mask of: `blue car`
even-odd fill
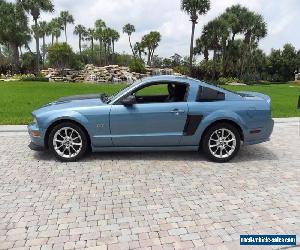
[[[216,162],[226,162],[232,159],[240,149],[240,145],[258,144],[269,140],[274,124],[271,114],[270,103],[270,98],[263,94],[252,92],[232,92],[188,77],[168,76],[158,76],[143,79],[126,88],[115,95],[109,97],[104,94],[82,95],[62,98],[44,106],[32,112],[33,121],[28,127],[31,140],[29,147],[33,150],[50,150],[60,161],[75,161],[84,156],[87,151],[99,152],[108,151],[146,151],[150,150],[203,151],[208,158]]]

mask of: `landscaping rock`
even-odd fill
[[[163,69],[146,67],[146,74],[142,74],[134,72],[130,72],[129,68],[127,67],[116,65],[109,65],[102,67],[98,67],[91,64],[87,64],[83,70],[79,70],[65,69],[61,70],[50,68],[46,70],[42,70],[41,73],[47,78],[49,78],[49,82],[79,82],[102,83],[110,83],[108,82],[116,83],[123,82],[132,83],[137,80],[148,76],[157,75],[174,75],[172,74],[181,75],[174,72],[173,69]]]

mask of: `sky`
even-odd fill
[[[68,26],[68,41],[73,46],[74,50],[78,51],[78,38],[73,34],[74,25],[79,24],[92,28],[96,19],[103,19],[107,25],[117,30],[121,35],[120,39],[116,44],[116,51],[120,53],[130,53],[128,39],[127,35],[122,33],[122,28],[126,23],[130,23],[134,25],[136,30],[132,37],[133,43],[141,40],[142,36],[151,31],[159,31],[162,36],[161,42],[155,54],[165,57],[169,57],[175,53],[180,54],[184,56],[189,54],[189,46],[191,30],[191,23],[188,15],[180,10],[180,0],[54,0],[55,12],[51,14],[42,14],[41,19],[48,21],[52,18],[59,15],[59,11],[67,10],[72,14],[75,19],[75,24]],[[287,42],[291,43],[298,49],[300,49],[300,27],[299,22],[300,4],[300,0],[211,0],[211,10],[204,16],[200,16],[195,32],[196,38],[200,36],[203,26],[208,22],[224,12],[226,8],[236,4],[240,4],[262,15],[267,24],[268,32],[267,37],[261,40],[259,47],[267,53],[273,48],[280,48]],[[62,32],[61,41],[65,39]]]

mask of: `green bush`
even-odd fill
[[[190,71],[188,66],[180,65],[181,66],[176,66],[172,69],[177,73],[179,73],[183,75],[187,75],[191,72]]]
[[[237,78],[229,77],[220,77],[217,82],[217,83],[221,85],[225,85],[231,83],[238,83],[242,81]]]
[[[144,74],[146,73],[146,69],[143,63],[138,60],[132,60],[129,64],[129,66],[130,72],[134,72]]]
[[[28,77],[23,77],[19,80],[24,81],[28,81],[33,82],[31,81],[44,82],[49,82],[49,79],[45,77],[37,76],[32,76],[34,77],[26,76]]]
[[[48,59],[49,65],[50,67],[54,67],[60,69],[71,67],[75,60],[76,60],[75,55],[71,47],[66,43],[56,43],[48,48]]]
[[[247,84],[252,84],[257,83],[260,79],[260,78],[259,74],[254,72],[254,73],[247,72],[245,73],[241,76],[242,81],[246,83]]]

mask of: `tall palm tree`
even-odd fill
[[[148,34],[143,36],[142,41],[142,43],[141,41],[143,47],[147,48],[148,52],[148,58],[147,63],[150,67],[151,66],[153,57],[154,55],[155,50],[158,46],[160,41],[161,41],[161,35],[159,32],[155,31],[152,31]]]
[[[95,21],[95,31],[96,39],[98,39],[99,43],[99,58],[100,66],[102,63],[102,58],[103,42],[103,29],[106,28],[106,23],[101,19],[99,19]]]
[[[61,19],[57,17],[58,18],[54,18],[50,21],[49,25],[50,33],[52,37],[52,46],[54,43],[54,38],[56,39],[56,43],[58,43],[58,39],[61,35],[61,30],[63,30],[62,21]]]
[[[143,54],[147,54],[145,52],[145,48],[141,42],[136,42],[133,48],[135,52],[136,55],[138,55],[138,57],[141,61],[143,60],[142,57]]]
[[[127,23],[129,24],[126,24],[123,28],[123,33],[126,33],[128,35],[130,47],[132,52],[133,56],[135,56],[135,51],[134,53],[133,47],[131,41],[131,37],[132,33],[136,32],[135,31],[135,29],[134,25]]]
[[[90,41],[91,43],[92,59],[93,63],[94,61],[94,41],[96,37],[96,33],[94,29],[90,28],[89,27],[86,33],[86,40]]]
[[[18,0],[18,3],[23,7],[26,12],[30,13],[34,21],[35,26],[37,27],[38,25],[38,21],[41,12],[53,12],[54,10],[54,6],[51,1],[52,0]],[[37,36],[35,37],[36,43],[36,73],[39,73],[40,69],[39,60],[40,56],[39,49],[39,37]]]
[[[20,68],[19,53],[19,47],[23,45],[28,43],[31,39],[30,32],[28,25],[28,19],[24,10],[19,5],[12,3],[4,1],[0,1],[0,46],[3,45],[7,48],[9,48],[8,55],[9,64],[11,65],[13,73],[18,73]],[[1,51],[0,56],[1,58]]]
[[[40,22],[39,23],[39,30],[40,36],[41,36],[43,40],[42,51],[42,55],[43,67],[45,62],[46,48],[46,44],[45,39],[47,35],[48,35],[50,31],[49,30],[49,26],[47,22],[46,21],[42,21]]]
[[[74,34],[79,36],[79,50],[81,55],[82,50],[82,46],[81,42],[82,42],[84,36],[86,36],[86,32],[87,32],[85,27],[84,26],[79,24],[80,25],[76,25],[74,30]]]
[[[60,14],[60,18],[62,22],[65,34],[66,44],[67,42],[67,24],[72,24],[74,23],[74,19],[72,15],[67,11],[61,11]]]
[[[193,45],[194,41],[194,37],[195,27],[197,23],[198,17],[198,15],[203,15],[207,13],[207,12],[210,8],[210,0],[181,0],[181,9],[190,15],[191,20],[192,24],[192,29],[190,47],[190,72],[192,71],[193,61],[193,55],[194,49]]]
[[[108,27],[107,27],[103,30],[102,34],[103,33],[104,50],[105,56],[105,64],[108,64],[109,62],[110,53],[112,42],[112,29]]]
[[[112,47],[112,56],[113,56],[112,60],[114,63],[115,51],[115,42],[117,42],[119,40],[120,36],[121,35],[117,32],[119,31],[114,30],[113,29],[111,33]]]

